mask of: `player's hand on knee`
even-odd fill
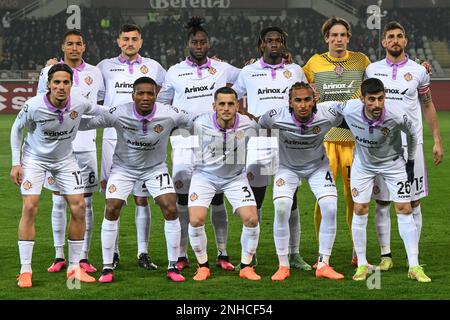
[[[23,170],[20,164],[15,166],[13,166],[10,173],[10,177],[13,183],[17,185],[19,187],[23,180]]]
[[[408,182],[412,183],[414,180],[414,160],[408,160],[406,166],[406,170],[408,181]]]

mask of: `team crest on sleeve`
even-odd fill
[[[390,131],[388,128],[384,127],[381,129],[381,131],[384,137],[387,137],[389,135]]]
[[[55,180],[53,176],[49,176],[47,180],[47,181],[49,185],[53,185],[55,184]]]
[[[161,124],[156,124],[158,125],[155,125],[153,129],[156,133],[160,134],[164,129],[163,126],[159,125]]]
[[[312,130],[313,134],[318,134],[322,131],[321,130],[320,126],[314,126]]]
[[[407,81],[411,81],[413,78],[412,74],[408,72],[409,73],[407,73],[404,75],[404,79]]]
[[[181,189],[183,186],[184,185],[182,181],[181,180],[177,180],[174,185],[175,185],[176,190],[177,189]]]
[[[190,195],[190,200],[192,201],[196,201],[199,197],[195,192]]]
[[[141,73],[146,74],[150,71],[149,70],[147,66],[143,65],[140,69]]]
[[[117,191],[117,187],[113,184],[111,184],[108,189],[109,194],[110,193],[113,193]]]
[[[217,71],[214,67],[210,67],[209,69],[208,67],[208,72],[212,75],[214,75]]]
[[[272,109],[269,114],[269,117],[272,117],[276,115],[277,113],[278,112],[274,109]]]
[[[75,120],[78,116],[78,112],[74,111],[72,111],[69,116],[72,120]]]
[[[283,179],[279,178],[276,182],[276,186],[280,187],[284,185],[285,185],[285,181]]]
[[[250,181],[254,180],[254,174],[250,172],[248,172],[247,175],[247,179]]]
[[[353,188],[351,192],[353,197],[357,197],[359,195],[359,191],[355,188]]]
[[[340,65],[337,65],[334,70],[334,71],[337,76],[341,76],[344,72],[344,68]]]
[[[32,188],[32,185],[30,181],[26,180],[22,185],[25,190],[28,190]]]
[[[93,78],[89,76],[88,76],[84,78],[85,83],[90,86],[93,82]]]
[[[284,77],[288,79],[292,77],[292,73],[288,70],[285,70],[283,73],[283,75],[286,76]]]

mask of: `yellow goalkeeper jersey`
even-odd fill
[[[361,82],[363,81],[365,69],[371,63],[367,56],[362,53],[358,52],[347,51],[346,55],[341,58],[334,58],[330,56],[329,52],[312,56],[303,68],[305,74],[309,83],[314,84],[320,93],[320,98],[319,102],[330,101],[346,101],[352,99],[359,98],[361,93],[360,88]],[[324,141],[355,141],[345,121],[337,128],[332,128],[325,137]]]

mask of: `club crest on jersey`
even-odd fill
[[[190,200],[192,201],[196,201],[199,197],[196,193],[192,193],[190,196]]]
[[[319,134],[321,132],[321,128],[318,126],[314,126],[312,130],[313,134]]]
[[[160,124],[156,124],[158,125],[155,125],[153,129],[156,133],[160,134],[163,130],[164,129],[163,126],[160,125]]]
[[[32,185],[30,181],[26,180],[27,181],[23,182],[23,185],[22,185],[25,190],[28,190],[32,188]]]
[[[78,116],[78,112],[74,111],[72,111],[69,116],[72,120],[75,120]]]
[[[183,186],[184,185],[182,181],[181,180],[177,180],[174,185],[175,185],[176,190],[177,189],[181,189]]]
[[[54,185],[55,183],[55,179],[51,176],[49,176],[47,180],[49,185]]]
[[[344,72],[344,68],[341,66],[339,65],[335,67],[334,71],[336,75],[341,76]]]
[[[117,191],[117,187],[113,184],[111,184],[108,189],[109,194],[110,193],[113,193]]]
[[[238,140],[242,139],[245,135],[244,131],[242,130],[238,131],[236,133],[236,139]]]
[[[210,67],[209,69],[208,67],[208,72],[212,75],[214,75],[217,71],[214,67]]]
[[[91,85],[93,82],[93,78],[89,76],[87,76],[84,80],[87,85]]]
[[[141,66],[140,70],[143,74],[147,74],[149,71],[148,67],[144,65],[142,66]]]
[[[407,73],[404,75],[404,79],[407,81],[411,81],[413,78],[412,74],[408,72],[409,73]]]
[[[288,70],[285,70],[283,73],[283,75],[286,76],[284,77],[288,79],[292,77],[292,73]]]
[[[381,131],[384,137],[387,137],[389,135],[390,131],[388,128],[384,127],[381,129]]]
[[[375,185],[373,189],[373,194],[375,194],[376,195],[380,193],[380,189],[379,186]]]
[[[359,195],[359,191],[355,188],[353,188],[351,192],[352,192],[352,196],[355,197]]]
[[[276,185],[279,187],[283,186],[284,184],[285,186],[285,181],[283,179],[279,178],[276,182]]]

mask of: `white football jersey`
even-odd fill
[[[408,159],[414,159],[417,142],[417,132],[407,114],[401,109],[386,105],[379,120],[374,121],[367,118],[364,111],[364,106],[360,99],[354,99],[337,105],[336,110],[343,115],[355,139],[354,161],[358,161],[365,167],[376,170],[389,170],[393,162],[404,154],[404,150],[402,146],[401,135],[402,130],[406,134],[408,141]]]
[[[304,123],[299,122],[289,108],[284,107],[270,110],[259,119],[259,123],[262,128],[272,129],[272,134],[278,135],[279,143],[279,149],[280,165],[287,167],[294,170],[309,170],[321,165],[322,161],[325,156],[325,150],[323,146],[323,141],[326,133],[333,127],[335,127],[341,123],[343,118],[335,109],[338,102],[325,102],[317,104],[317,111],[308,122]]]
[[[94,128],[100,128],[111,127],[116,129],[117,133],[117,142],[113,157],[113,164],[121,167],[133,169],[147,169],[162,163],[166,160],[166,151],[169,138],[171,131],[176,127],[190,127],[192,122],[190,115],[183,111],[171,106],[158,103],[155,104],[151,113],[146,116],[139,115],[136,110],[135,103],[131,102],[111,108],[107,111],[87,121],[83,120],[81,127],[82,130]]]
[[[366,77],[370,78],[373,77],[380,79],[385,86],[386,98],[385,102],[386,106],[393,108],[401,108],[408,116],[413,123],[413,127],[417,128],[418,143],[423,143],[423,134],[422,115],[419,94],[425,93],[429,90],[430,82],[430,77],[425,68],[410,59],[406,58],[405,60],[397,64],[393,64],[390,60],[386,59],[370,64],[366,70]],[[404,144],[407,141],[403,140]]]
[[[278,65],[274,66],[266,64],[262,58],[250,65],[246,66],[242,69],[236,82],[232,87],[237,93],[239,99],[246,95],[247,97],[248,112],[256,116],[259,116],[274,108],[287,107],[289,104],[289,90],[294,83],[302,81],[307,82],[306,77],[301,67],[294,63],[285,65],[284,61]]]
[[[100,112],[101,108],[79,95],[70,95],[65,107],[62,109],[55,108],[49,101],[46,95],[39,95],[26,101],[21,111],[19,112],[11,130],[11,138],[12,160],[13,165],[20,165],[20,155],[23,133],[23,129],[27,128],[28,132],[24,142],[23,151],[23,157],[30,156],[40,161],[53,162],[62,161],[72,155],[72,142],[76,136],[82,115],[94,115]]]
[[[195,155],[194,172],[197,171],[222,178],[232,178],[237,176],[242,173],[245,168],[246,151],[246,147],[249,137],[257,135],[258,124],[246,116],[236,114],[236,120],[233,128],[225,130],[218,125],[215,112],[209,112],[198,116],[194,121],[194,134],[199,136],[199,147],[195,149]]]
[[[104,84],[102,74],[98,68],[83,61],[77,68],[72,68],[73,72],[73,84],[71,94],[80,94],[87,99],[93,104],[96,104],[98,100],[98,94],[100,91],[104,91]],[[74,152],[96,151],[96,133],[95,129],[90,131],[79,131],[72,143]],[[37,93],[40,94],[46,94],[48,91],[47,85],[48,79],[48,72],[52,66],[49,66],[42,69],[39,79]],[[65,63],[62,59],[59,63]]]
[[[156,82],[158,86],[162,86],[166,72],[164,68],[156,61],[152,59],[141,57],[139,54],[137,59],[130,62],[121,56],[102,60],[97,66],[100,70],[103,76],[105,85],[105,91],[99,93],[99,100],[103,100],[105,106],[112,107],[124,104],[132,101],[133,84],[138,78],[146,76],[151,78]],[[103,132],[103,138],[115,140],[117,136],[114,128],[106,128]]]
[[[198,114],[212,111],[212,104],[214,101],[214,95],[217,89],[226,86],[227,83],[235,83],[241,70],[227,63],[208,58],[206,63],[200,66],[196,65],[187,58],[187,59],[169,68],[167,73],[161,90],[158,95],[157,101],[175,106],[191,113]]]

